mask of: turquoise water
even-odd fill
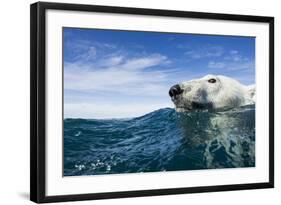
[[[249,167],[255,166],[255,106],[248,106],[228,110],[222,110],[214,112],[206,111],[197,111],[185,113],[176,113],[174,109],[168,108],[157,110],[141,117],[126,119],[99,120],[97,119],[64,119],[64,176],[91,175],[149,172],[189,170],[224,168]]]

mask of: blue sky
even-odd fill
[[[164,107],[174,107],[168,95],[168,91],[171,86],[180,82],[201,77],[207,74],[225,75],[234,78],[242,83],[247,85],[255,83],[255,38],[249,37],[206,35],[183,34],[148,32],[117,31],[109,30],[64,28],[64,117],[83,118],[123,118],[139,116]]]

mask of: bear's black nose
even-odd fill
[[[173,86],[172,86],[169,91],[169,95],[170,97],[174,97],[182,93],[183,93],[183,91],[179,85],[177,84]]]

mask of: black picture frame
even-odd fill
[[[39,2],[31,5],[30,10],[30,200],[39,203],[84,200],[91,200],[117,198],[162,195],[222,191],[268,188],[274,188],[274,18],[272,17],[210,13],[150,9],[103,6],[75,4],[55,3]],[[208,19],[251,22],[261,22],[269,24],[269,106],[269,163],[268,167],[269,171],[269,181],[260,183],[234,184],[215,186],[192,187],[182,188],[176,188],[152,190],[137,190],[117,192],[97,193],[51,196],[46,196],[46,167],[45,163],[46,139],[46,129],[45,125],[46,109],[46,95],[45,91],[46,87],[45,74],[46,74],[45,59],[46,11],[47,9],[74,11],[98,12],[107,13],[115,13],[135,15],[146,15],[150,16],[191,18],[200,19]]]

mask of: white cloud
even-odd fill
[[[140,116],[151,112],[160,108],[173,107],[172,103],[133,103],[121,104],[117,104],[113,102],[105,102],[101,103],[65,103],[64,108],[65,115],[64,118],[84,118],[89,119],[93,118],[98,119],[124,118],[128,118]]]
[[[255,66],[255,65],[254,61],[249,61],[245,62],[240,62],[230,63],[228,67],[227,66],[227,70],[234,71],[250,70],[254,70]]]
[[[83,62],[95,60],[98,55],[102,55],[104,51],[111,51],[116,50],[117,46],[113,44],[103,43],[95,42],[83,39],[75,39],[77,40],[69,41],[65,41],[64,44],[65,50],[67,50],[69,52],[74,54],[72,60],[76,62],[79,61]]]
[[[208,68],[215,69],[224,69],[228,71],[233,71],[250,70],[254,70],[254,65],[255,67],[254,61],[245,61],[241,62],[240,60],[238,61],[237,61],[233,59],[233,61],[210,61],[208,64]]]
[[[170,69],[158,70],[156,66],[164,66],[170,62],[167,57],[158,53],[136,57],[128,57],[125,53],[117,51],[113,52],[107,52],[97,58],[99,50],[92,49],[92,58],[95,54],[95,60],[91,61],[87,61],[87,55],[80,56],[80,59],[72,63],[65,61],[64,68],[64,88],[66,92],[64,109],[65,113],[65,118],[73,117],[74,118],[98,118],[102,119],[109,118],[124,118],[140,116],[155,110],[166,107],[171,107],[172,105],[168,95],[168,91],[170,87],[168,76],[171,71]]]
[[[168,62],[167,57],[160,54],[153,54],[148,56],[137,58],[133,58],[117,57],[109,58],[108,64],[106,67],[100,68],[93,64],[84,64],[80,62],[72,63],[65,63],[64,83],[65,89],[68,89],[82,91],[107,91],[126,94],[127,95],[135,95],[139,94],[146,95],[157,95],[161,94],[168,89],[165,84],[167,76],[164,71],[151,70],[146,72],[147,69],[154,66],[163,65]],[[107,62],[106,58],[101,61]]]
[[[80,60],[82,59],[86,61],[89,61],[95,59],[97,53],[97,49],[93,46],[90,46],[87,50],[86,52],[76,58],[79,58]]]
[[[184,53],[188,58],[195,59],[207,58],[214,57],[219,57],[223,55],[224,53],[224,49],[220,46],[206,46],[202,47],[199,47],[194,49],[190,49]]]
[[[121,64],[121,69],[132,70],[140,70],[154,66],[167,63],[167,57],[160,54],[152,54],[152,55],[145,57],[139,58],[135,58],[127,60],[122,66]]]
[[[105,67],[115,66],[118,65],[123,62],[124,58],[124,56],[120,56],[116,55],[118,56],[111,56],[108,58],[100,60],[98,63],[100,66]]]
[[[236,50],[231,50],[229,53],[232,55],[238,54],[238,51]]]
[[[246,57],[243,57],[243,56],[239,51],[235,50],[230,50],[228,55],[225,56],[224,59],[225,60],[237,62],[246,62],[250,60]]]
[[[235,71],[250,70],[254,70],[255,66],[255,64],[254,60],[243,56],[239,51],[235,50],[230,50],[224,57],[223,59],[215,61],[209,61],[208,66],[208,68],[215,69],[221,69],[223,68],[229,71]]]
[[[224,68],[225,67],[225,63],[221,62],[217,62],[211,61],[208,63],[208,68],[219,68],[217,69]]]

